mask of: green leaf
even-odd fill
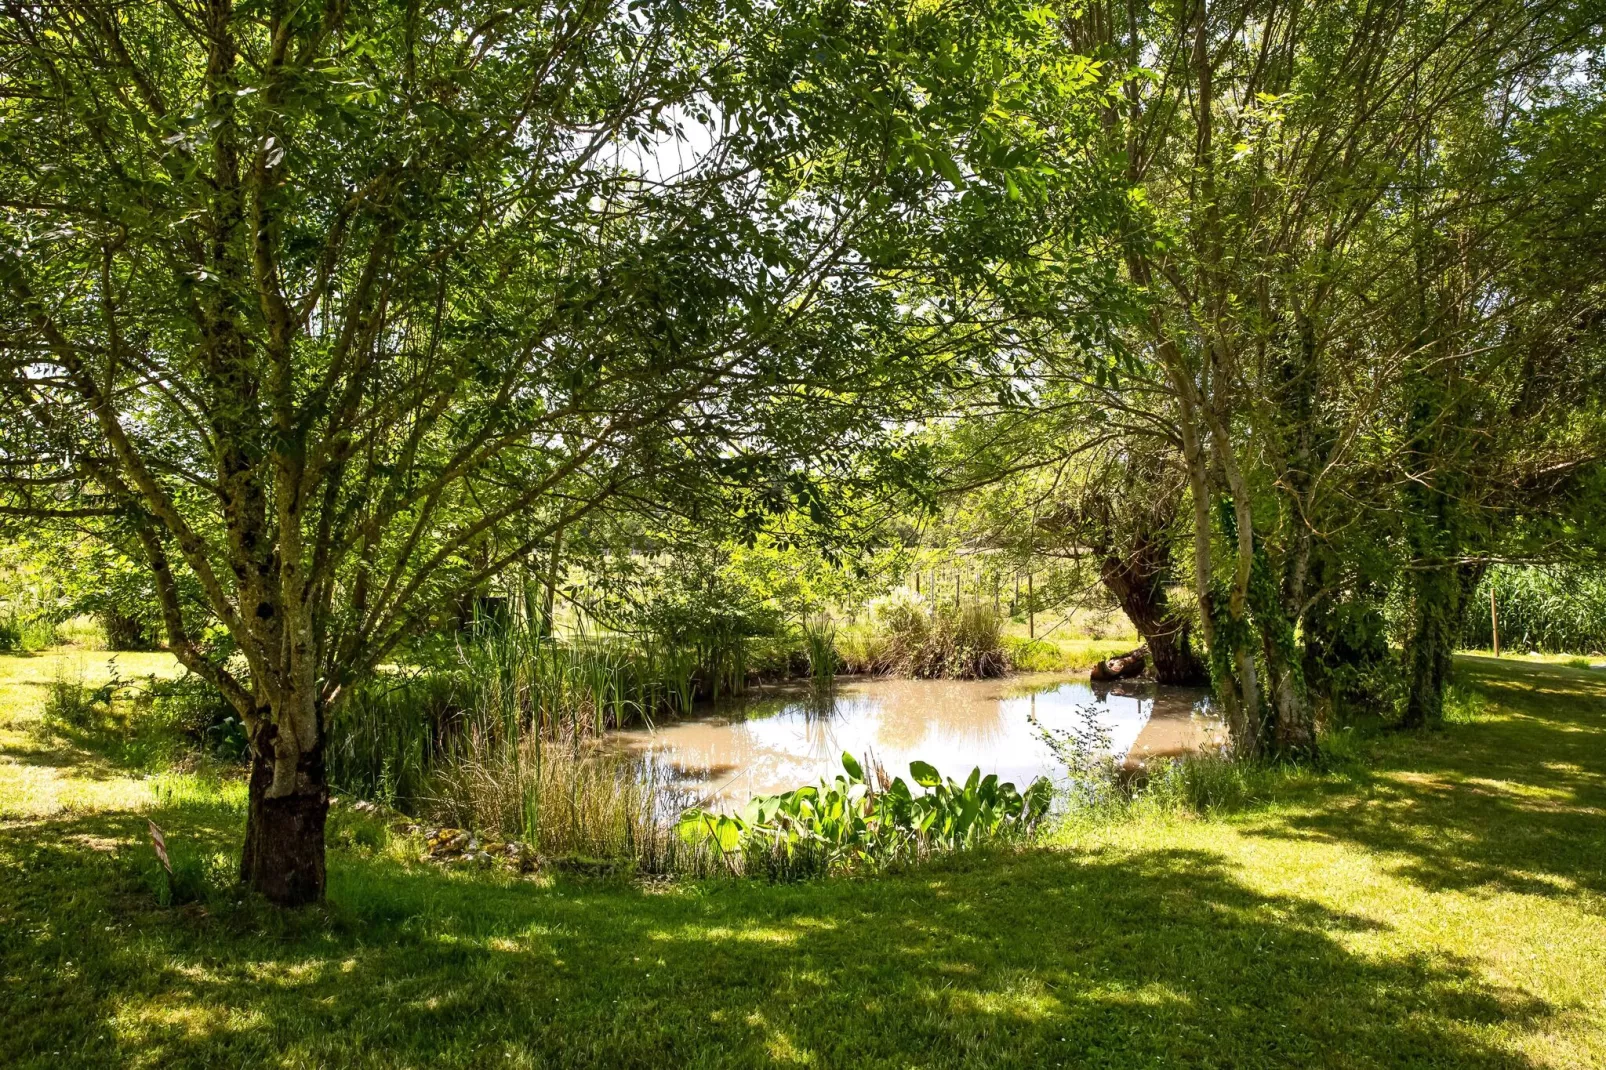
[[[842,755],[842,765],[851,778],[857,781],[862,781],[864,778],[864,772],[860,763],[849,753],[844,751]]]
[[[917,784],[927,788],[937,787],[941,782],[941,777],[935,767],[923,761],[916,760],[911,762],[910,770],[912,777]]]

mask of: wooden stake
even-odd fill
[[[1495,591],[1491,582],[1490,599],[1491,628],[1493,641],[1493,654],[1497,659],[1500,655],[1500,651]]]

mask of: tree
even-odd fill
[[[1469,113],[1495,112],[1560,76],[1599,31],[1584,6],[1479,0],[1449,5],[1400,0],[1368,5],[1189,1],[1094,4],[1073,25],[1073,45],[1108,59],[1125,95],[1107,127],[1138,190],[1125,267],[1145,309],[1129,334],[1135,380],[1164,388],[1189,475],[1194,534],[1193,582],[1217,693],[1239,754],[1308,754],[1316,737],[1298,643],[1322,628],[1305,616],[1358,574],[1341,549],[1345,529],[1371,510],[1392,511],[1399,499],[1375,491],[1423,439],[1417,432],[1394,435],[1413,365],[1456,366],[1467,353],[1452,346],[1431,357],[1419,332],[1402,331],[1401,306],[1382,291],[1409,294],[1417,228],[1443,227],[1455,176],[1421,161],[1439,158]],[[1405,553],[1429,575],[1439,544],[1420,540]],[[1415,518],[1434,514],[1426,500],[1402,506]]]
[[[952,513],[967,542],[1021,561],[1044,558],[1075,563],[1091,573],[1084,587],[1100,586],[1117,603],[1147,645],[1158,683],[1197,686],[1208,682],[1207,668],[1194,650],[1192,619],[1171,603],[1171,588],[1186,581],[1174,558],[1187,536],[1182,522],[1187,496],[1187,482],[1178,445],[1162,420],[1131,405],[1132,398],[1089,379],[1057,380],[1046,361],[1031,397],[1005,407],[974,410],[945,437],[948,492],[960,498]]]
[[[414,632],[500,570],[547,550],[573,522],[633,494],[695,495],[710,482],[775,489],[802,504],[831,459],[908,418],[920,393],[963,377],[973,356],[999,352],[1013,315],[996,285],[1032,233],[1033,206],[1072,179],[1075,126],[1035,122],[1040,97],[1073,102],[1080,88],[1012,78],[1021,56],[1051,48],[1043,22],[1010,3],[912,10],[877,4],[377,5],[206,2],[140,6],[71,0],[6,6],[1,31],[0,351],[6,359],[0,465],[11,515],[103,522],[137,545],[162,608],[167,644],[185,666],[216,684],[246,722],[253,752],[242,878],[276,902],[301,903],[323,896],[324,728],[340,697]],[[1075,291],[1072,268],[1018,272],[1061,300]],[[181,589],[191,584],[227,642],[210,644]]]

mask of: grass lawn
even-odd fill
[[[1134,633],[1118,633],[1100,638],[1092,638],[1063,629],[1049,631],[1033,639],[1029,637],[1027,625],[1010,623],[1003,630],[1005,645],[1015,668],[1021,671],[1039,672],[1088,670],[1101,660],[1129,652],[1143,641]]]
[[[1483,704],[1433,736],[1384,735],[1358,741],[1360,760],[1329,773],[1284,776],[1266,804],[1210,820],[1156,817],[1063,832],[1048,846],[1016,854],[965,858],[880,879],[781,886],[717,881],[644,887],[621,880],[526,880],[432,869],[348,811],[335,822],[328,907],[285,915],[222,894],[201,905],[161,909],[149,889],[145,816],[163,825],[176,852],[233,853],[242,827],[240,787],[204,773],[147,775],[106,758],[107,749],[45,733],[38,714],[56,664],[50,657],[0,658],[0,1065],[229,1066],[1325,1066],[1606,1067],[1606,673],[1524,660],[1462,659],[1461,672]]]

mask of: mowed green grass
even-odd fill
[[[621,880],[521,880],[424,866],[349,813],[335,822],[328,907],[284,915],[228,893],[188,907],[158,908],[147,884],[146,815],[163,825],[176,851],[233,853],[240,833],[240,789],[208,772],[142,777],[38,728],[39,685],[0,683],[0,792],[28,791],[28,802],[6,798],[0,829],[0,1066],[1093,1066],[1576,1067],[1606,1064],[1606,672],[1492,659],[1463,659],[1461,673],[1484,705],[1435,735],[1375,736],[1348,747],[1360,758],[1331,772],[1283,776],[1268,804],[1204,820],[1154,816],[1061,833],[1045,847],[1013,854],[969,857],[876,879],[780,886],[722,881],[643,885]],[[5,680],[38,677],[40,659],[0,659]]]

